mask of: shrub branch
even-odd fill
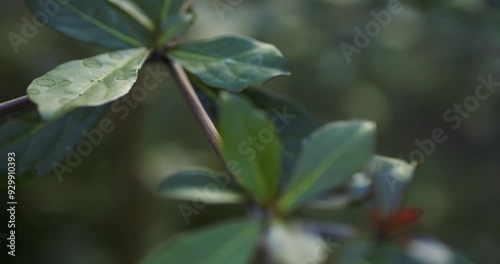
[[[180,64],[169,59],[165,59],[165,61],[170,70],[177,85],[191,110],[214,151],[219,158],[223,160],[221,149],[221,143],[220,136],[213,123],[204,108],[196,94],[194,88],[188,78],[186,73]]]
[[[1,103],[0,104],[0,116],[3,116],[10,113],[20,110],[28,108],[34,106],[34,103],[29,100],[27,95],[17,98]]]

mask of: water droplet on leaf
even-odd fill
[[[123,59],[123,55],[121,53],[117,52],[113,52],[109,54],[109,56],[110,58],[115,60],[119,60]]]
[[[86,59],[82,62],[85,67],[92,68],[101,68],[103,66],[101,62],[99,60],[92,58],[90,59]]]
[[[72,84],[72,82],[68,80],[62,80],[58,82],[58,86],[68,86]]]
[[[46,78],[40,78],[36,80],[36,83],[40,86],[47,87],[51,87],[55,85],[56,85],[56,81],[52,80],[54,79]]]
[[[126,81],[137,76],[137,73],[134,71],[130,71],[132,72],[128,72],[118,76],[114,78],[114,80],[119,82]]]
[[[37,89],[31,88],[32,89],[28,89],[28,93],[34,95],[38,95],[42,92],[41,91]]]

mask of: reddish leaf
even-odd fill
[[[372,220],[376,225],[379,229],[385,233],[393,231],[397,231],[402,229],[418,221],[423,213],[422,210],[415,208],[403,208],[398,212],[388,218],[383,217],[378,211],[374,210],[371,215]]]

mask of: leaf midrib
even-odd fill
[[[262,194],[262,197],[259,197],[259,200],[262,199],[262,201],[266,201],[268,199],[271,192],[270,191],[271,185],[270,187],[268,183],[264,178],[265,176],[261,166],[260,161],[256,156],[254,160],[251,164],[252,169],[256,175],[252,178],[255,178],[257,186]],[[244,121],[245,130],[248,131],[252,128],[248,129],[248,123]],[[261,113],[257,113],[258,116]]]
[[[147,50],[142,50],[133,56],[129,59],[118,65],[113,68],[113,70],[92,81],[84,87],[81,91],[70,98],[69,97],[69,101],[61,105],[62,106],[58,109],[63,109],[85,93],[86,93],[86,91],[92,87],[97,83],[101,82],[102,81],[106,78],[115,73],[117,69],[121,69],[132,61],[136,59],[145,53],[147,53]]]
[[[81,11],[77,8],[69,3],[64,3],[63,5],[86,21],[94,25],[100,29],[114,36],[128,44],[133,45],[131,46],[140,47],[145,45],[140,41],[130,37],[123,33],[116,30],[111,27],[88,15]]]
[[[142,9],[137,6],[134,2],[126,0],[127,1],[119,0],[107,0],[108,3],[122,12],[137,22],[147,30],[151,33],[153,33],[155,29],[155,26],[153,22]],[[130,7],[134,9],[136,9],[131,12]]]
[[[288,73],[288,71],[286,70],[281,69],[277,67],[276,68],[263,65],[254,64],[238,60],[233,59],[234,58],[236,58],[239,54],[236,55],[232,57],[226,57],[222,58],[218,57],[213,57],[196,53],[188,52],[186,51],[176,50],[171,53],[176,60],[175,55],[180,53],[184,58],[192,60],[204,59],[208,61],[215,62],[219,62],[224,61],[229,58],[232,58],[235,63],[236,64],[241,64],[249,66],[263,68],[276,71],[277,70],[284,73]],[[223,63],[227,65],[229,63]]]
[[[168,17],[172,3],[172,1],[170,0],[165,0],[163,5],[162,8],[160,16],[160,20],[158,21],[159,25],[157,25],[159,31],[160,29],[161,31],[161,27],[163,23]]]

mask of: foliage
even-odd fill
[[[183,171],[165,178],[159,187],[160,194],[176,200],[191,200],[196,193],[210,191],[209,202],[214,204],[239,203],[248,205],[247,215],[177,238],[161,247],[145,259],[143,263],[249,263],[257,258],[278,263],[304,263],[316,250],[328,247],[329,239],[321,240],[319,232],[344,244],[339,259],[317,258],[315,263],[438,263],[470,263],[435,240],[414,237],[406,229],[417,221],[421,213],[419,209],[404,207],[404,194],[413,178],[416,164],[375,155],[376,127],[373,122],[362,120],[337,121],[322,125],[298,104],[254,87],[280,75],[289,75],[283,55],[275,46],[243,36],[235,35],[184,43],[180,40],[195,18],[188,1],[175,0],[119,1],[73,0],[60,2],[60,12],[47,21],[50,27],[80,41],[99,44],[116,50],[95,56],[62,64],[33,81],[26,91],[30,100],[37,104],[41,120],[7,122],[0,127],[0,150],[19,153],[18,165],[21,174],[42,175],[50,173],[54,162],[64,159],[64,147],[74,145],[84,136],[79,131],[91,128],[110,103],[130,92],[146,62],[154,59],[182,65],[205,108],[213,110],[212,117],[220,131],[222,146],[221,152],[227,168],[227,180],[222,187],[215,185],[218,173],[205,169]],[[299,208],[313,208],[321,210],[339,210],[356,203],[363,203],[368,210],[373,227],[368,231],[345,234],[307,220],[296,219],[292,214]],[[25,0],[32,13],[40,12],[39,0]],[[41,143],[54,145],[51,149],[37,146]],[[289,109],[290,120],[280,112]],[[290,252],[296,253],[293,258],[285,256]]]

